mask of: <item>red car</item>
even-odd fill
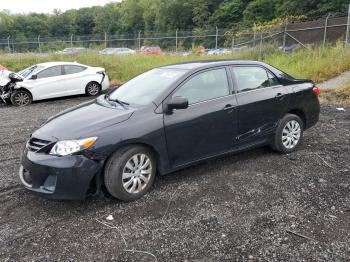
[[[143,53],[145,54],[152,55],[159,55],[161,52],[161,48],[158,46],[149,46],[151,47],[147,47],[143,49]]]

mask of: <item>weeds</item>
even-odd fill
[[[320,99],[321,103],[334,104],[342,105],[347,104],[345,105],[350,105],[350,84],[343,84],[342,86],[338,88],[321,90],[320,93]]]

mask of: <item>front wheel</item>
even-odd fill
[[[90,96],[95,96],[101,93],[101,85],[99,83],[95,82],[91,82],[87,84],[86,89],[86,94]]]
[[[271,147],[276,151],[284,154],[289,153],[295,151],[297,147],[301,144],[303,136],[303,121],[297,115],[291,114],[286,114],[280,121],[277,128],[274,139],[272,142]]]
[[[107,162],[105,169],[104,176],[105,185],[108,192],[114,197],[124,201],[132,201],[140,198],[148,192],[153,183],[156,172],[156,160],[152,151],[142,146],[130,146],[120,150],[113,154]]]
[[[15,90],[12,94],[10,99],[12,104],[15,106],[25,106],[31,104],[32,100],[32,96],[31,95],[28,91],[24,90]]]

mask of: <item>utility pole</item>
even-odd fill
[[[104,32],[104,36],[105,48],[107,48],[107,32]]]
[[[218,28],[216,25],[216,36],[215,49],[219,48],[218,47]]]
[[[324,35],[323,42],[323,46],[325,46],[326,42],[327,29],[328,25],[328,21],[330,14],[328,14],[325,21]]]

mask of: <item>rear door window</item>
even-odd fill
[[[271,86],[270,80],[269,78],[266,70],[260,67],[250,66],[234,66],[236,67],[231,67],[231,70],[233,74],[236,84],[237,92],[244,92],[267,87]]]
[[[54,66],[49,68],[48,68],[38,73],[37,76],[38,80],[40,78],[45,78],[58,76],[62,75],[62,67],[60,66]]]
[[[79,73],[85,70],[86,68],[86,67],[74,65],[65,65],[63,66],[64,68],[64,74],[66,75]]]

